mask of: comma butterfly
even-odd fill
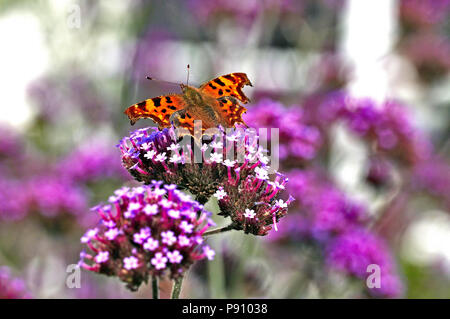
[[[133,105],[127,108],[124,113],[129,117],[131,125],[141,118],[149,118],[156,122],[160,129],[171,126],[171,121],[177,127],[182,127],[188,129],[192,136],[194,133],[194,120],[202,120],[202,134],[206,129],[220,125],[225,128],[232,127],[238,123],[245,124],[241,116],[247,110],[239,102],[247,103],[250,101],[242,91],[242,88],[246,85],[253,86],[245,73],[230,73],[232,74],[223,75],[203,84],[198,88],[184,84],[180,84],[183,94],[172,94],[151,98]]]

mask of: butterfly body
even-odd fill
[[[198,88],[192,86],[181,84],[182,94],[173,94],[152,98],[133,105],[126,109],[124,113],[127,114],[132,125],[141,118],[150,118],[156,122],[160,128],[168,127],[172,123],[177,127],[182,127],[188,129],[192,136],[194,132],[194,120],[201,120],[202,132],[211,127],[216,127],[220,125],[224,127],[233,127],[237,123],[241,123],[245,124],[241,116],[247,110],[238,102],[248,103],[249,100],[241,90],[244,85],[251,85],[245,73],[232,73],[217,78],[203,84]]]

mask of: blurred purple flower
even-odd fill
[[[442,200],[444,205],[448,208],[450,208],[450,165],[442,159],[438,158],[433,158],[428,161],[422,162],[413,167],[411,186],[413,190],[426,192]]]
[[[65,113],[69,114],[75,111],[81,112],[84,116],[86,120],[95,122],[107,120],[110,116],[110,109],[106,105],[105,99],[97,92],[96,85],[85,75],[76,73],[72,74],[68,70],[69,77],[65,79],[53,78],[47,76],[36,80],[28,87],[28,95],[34,103],[38,110],[39,115],[45,120],[51,122],[56,122],[68,117],[61,116]]]
[[[447,36],[443,36],[433,33],[423,33],[408,37],[402,45],[401,50],[413,63],[416,67],[420,78],[426,83],[438,80],[447,75],[450,69],[450,42]]]
[[[283,13],[295,13],[300,14],[303,10],[303,3],[298,1],[286,0],[279,1],[275,0],[250,0],[246,1],[232,0],[221,0],[217,1],[199,0],[188,0],[187,3],[195,17],[200,23],[205,24],[209,22],[214,22],[218,19],[225,17],[230,17],[236,19],[241,24],[248,24],[255,20],[260,14],[271,10]]]
[[[317,105],[317,111],[307,119],[319,126],[323,132],[327,126],[331,126],[338,121],[343,121],[349,128],[354,133],[363,138],[372,145],[375,153],[379,155],[388,155],[409,165],[424,161],[431,157],[433,152],[432,144],[425,134],[415,127],[411,116],[406,106],[396,101],[387,101],[378,105],[374,100],[367,98],[353,98],[344,92],[340,91],[329,94],[327,98],[309,104],[308,111],[313,105]]]
[[[60,161],[58,165],[57,171],[59,175],[77,183],[82,183],[91,182],[99,180],[104,180],[110,178],[125,180],[128,175],[127,173],[120,164],[120,155],[107,145],[109,144],[104,141],[94,141],[80,146]]]
[[[346,231],[358,225],[362,225],[367,221],[368,217],[366,210],[361,204],[351,200],[342,192],[335,187],[332,183],[328,181],[325,175],[316,170],[294,170],[289,173],[289,183],[286,188],[296,199],[296,205],[292,208],[292,212],[284,223],[287,224],[289,219],[292,218],[290,229],[288,232],[282,231],[287,236],[300,239],[310,238],[321,241],[327,240],[335,235]],[[294,217],[295,211],[299,212],[301,217]],[[297,229],[292,225],[293,221],[297,225]]]
[[[5,176],[0,176],[0,220],[5,221],[14,221],[19,220],[23,218],[27,215],[28,211],[28,194],[22,182],[17,180],[13,180]]]
[[[304,114],[300,108],[295,105],[288,108],[284,106],[280,103],[269,99],[264,99],[249,109],[243,118],[250,127],[261,128],[279,128],[279,153],[280,159],[287,162],[283,166],[289,166],[289,162],[298,166],[298,160],[308,161],[314,158],[322,142],[319,130],[315,126],[304,124]],[[270,142],[270,133],[268,137]]]
[[[26,288],[24,281],[20,279],[11,277],[11,274],[9,268],[5,266],[0,266],[0,299],[27,299],[32,297]]]
[[[154,182],[150,185],[141,186],[132,189],[126,188],[119,189],[109,199],[110,204],[97,206],[96,209],[101,219],[99,226],[86,232],[80,241],[89,247],[90,253],[82,252],[80,264],[85,269],[110,276],[116,276],[126,283],[129,290],[136,291],[143,282],[147,282],[149,276],[162,276],[168,272],[171,278],[179,278],[195,261],[205,258],[212,259],[213,255],[212,251],[208,246],[204,245],[202,235],[213,223],[209,218],[210,213],[204,210],[202,205],[192,200],[188,196],[176,189],[176,185],[169,185],[161,186],[162,182]]]
[[[376,265],[380,267],[380,288],[369,288],[368,290],[372,295],[393,298],[402,296],[403,291],[403,287],[401,279],[397,273],[395,263],[390,253],[388,248],[380,238],[374,234],[362,229],[354,229],[340,235],[328,243],[326,250],[326,260],[329,266],[362,279],[366,279],[370,273],[367,267],[370,265]]]
[[[85,211],[88,206],[86,193],[81,188],[66,180],[55,176],[47,175],[43,175],[39,176],[35,176],[27,182],[26,190],[28,193],[28,209],[34,210],[47,217],[55,217],[62,213],[68,213],[75,216],[78,216]],[[25,207],[27,203],[22,203]]]
[[[406,29],[427,28],[445,21],[449,14],[450,2],[449,0],[400,0],[400,17],[402,23]]]

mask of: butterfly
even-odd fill
[[[233,127],[237,124],[245,124],[242,118],[242,114],[246,112],[246,108],[239,103],[239,101],[245,104],[249,102],[248,97],[242,92],[242,88],[247,85],[253,86],[245,73],[231,73],[226,75],[220,76],[210,81],[204,83],[197,88],[189,85],[181,84],[182,94],[170,94],[151,98],[135,104],[127,108],[124,112],[130,120],[132,126],[141,118],[150,118],[158,125],[160,129],[171,126],[171,122],[176,127],[181,127],[187,129],[193,137],[194,135],[194,120],[201,120],[202,135],[207,128],[222,126],[225,128]]]

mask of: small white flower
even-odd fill
[[[149,152],[148,150],[144,156],[146,158],[150,160],[150,159],[154,159],[152,158],[156,155],[156,151],[154,150],[150,150]]]
[[[166,190],[164,189],[159,188],[155,188],[154,193],[155,194],[159,196],[162,196],[166,194]]]
[[[204,152],[208,149],[208,145],[207,144],[203,144],[201,148],[201,151]]]
[[[178,226],[186,233],[192,233],[194,226],[195,225],[190,224],[186,221],[182,221],[180,225]]]
[[[95,257],[95,262],[97,263],[101,263],[106,262],[109,258],[109,252],[105,251],[102,251],[98,253]]]
[[[169,161],[173,163],[177,163],[181,162],[182,158],[179,154],[176,154],[172,155],[172,156]]]
[[[139,262],[137,258],[133,256],[129,257],[123,258],[124,268],[128,270],[135,269],[139,267]]]
[[[264,155],[260,155],[259,158],[259,159],[263,164],[267,164],[269,163],[269,159],[268,157]]]
[[[145,243],[144,242],[143,248],[146,250],[153,251],[160,246],[158,240],[154,239],[150,237],[150,239],[149,237]]]
[[[151,145],[147,143],[143,143],[141,146],[141,150],[142,149],[146,151],[148,151],[151,146]]]
[[[172,206],[172,202],[165,198],[163,198],[160,202],[161,206],[163,206],[165,208],[171,208]]]
[[[281,199],[280,199],[275,202],[275,206],[277,206],[281,208],[286,208],[288,204]]]
[[[158,154],[155,159],[155,161],[162,162],[164,162],[167,158],[166,153],[164,152],[159,154]]]
[[[178,238],[178,243],[181,247],[188,246],[190,245],[190,241],[189,238],[184,235],[179,235]]]
[[[172,252],[168,251],[167,256],[168,258],[170,263],[175,264],[176,262],[176,264],[180,263],[183,258],[183,256],[178,252],[180,251],[175,250]]]
[[[214,196],[219,200],[220,200],[227,196],[227,194],[222,187],[220,187],[213,196]]]
[[[204,253],[208,260],[213,260],[215,255],[214,249],[213,251],[209,246],[205,246],[203,249],[203,253]]]
[[[233,167],[236,163],[236,161],[232,161],[228,159],[227,159],[222,163],[226,166],[229,167]]]
[[[210,159],[212,162],[221,163],[223,159],[223,155],[219,153],[212,153]]]
[[[129,204],[128,209],[130,211],[134,211],[138,210],[143,206],[138,202],[133,202]]]
[[[166,231],[161,233],[162,241],[163,243],[168,245],[169,247],[177,241],[177,239],[172,231]]]
[[[213,148],[221,148],[223,147],[223,143],[219,141],[219,142],[214,141],[210,143],[210,146]]]
[[[173,218],[176,219],[180,218],[180,211],[172,209],[168,211],[168,215]]]
[[[268,171],[265,169],[261,167],[257,167],[255,168],[256,178],[263,180],[267,180],[268,178]]]
[[[172,143],[168,148],[167,146],[167,150],[172,151],[177,151],[180,147],[180,145],[178,144]]]
[[[91,229],[87,231],[83,237],[82,236],[81,241],[82,243],[86,243],[90,241],[93,237],[97,235],[98,231],[98,230],[96,227],[95,229]]]
[[[237,141],[239,139],[239,135],[235,134],[231,134],[233,135],[227,135],[226,138],[228,141],[233,142]]]
[[[144,208],[143,210],[146,215],[156,215],[158,212],[158,206],[155,204],[147,204]]]
[[[255,217],[256,214],[255,214],[254,210],[246,209],[245,208],[245,212],[244,217],[249,218],[251,219]]]
[[[109,240],[114,240],[117,236],[119,234],[119,230],[116,228],[112,228],[110,229],[104,233],[106,238]]]

